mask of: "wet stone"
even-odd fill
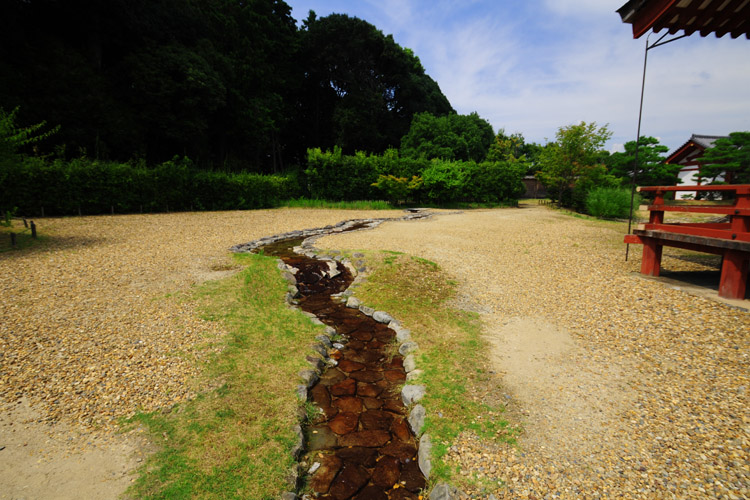
[[[400,399],[390,399],[385,401],[383,409],[396,413],[404,413],[406,409],[405,405],[403,403]]]
[[[389,500],[422,500],[418,493],[412,492],[404,488],[399,488],[389,492]]]
[[[383,379],[383,373],[381,372],[369,370],[364,370],[360,371],[357,371],[350,374],[351,378],[360,382],[365,382],[369,383],[376,382]]]
[[[339,445],[344,446],[379,447],[384,445],[392,438],[389,432],[381,430],[364,430],[366,431],[355,432],[339,437]]]
[[[329,491],[331,497],[337,500],[347,500],[360,490],[369,480],[369,475],[365,469],[357,465],[348,463],[344,465]]]
[[[372,480],[374,484],[386,488],[390,488],[399,481],[400,473],[400,463],[398,458],[385,456],[379,461],[372,474]]]
[[[320,376],[319,383],[326,386],[330,386],[342,381],[347,377],[340,371],[336,369],[328,369]]]
[[[322,450],[335,448],[337,445],[337,436],[326,426],[318,426],[309,428],[308,439],[308,448],[313,451],[318,450]]]
[[[317,460],[320,465],[312,477],[310,484],[312,490],[318,493],[327,493],[336,475],[341,468],[343,463],[341,459],[334,455],[327,455]]]
[[[390,382],[402,382],[406,380],[406,373],[402,370],[388,370],[383,372],[384,378]]]
[[[346,359],[342,359],[337,367],[344,372],[349,373],[356,371],[361,370],[365,368],[364,364]]]
[[[363,406],[363,401],[361,398],[348,396],[337,399],[332,404],[341,411],[344,412],[348,412],[357,414],[362,412]]]
[[[365,412],[360,415],[360,422],[362,423],[362,427],[367,430],[390,430],[394,418],[392,414],[388,412],[375,410],[371,410]]]
[[[329,421],[328,425],[331,430],[337,434],[342,435],[350,433],[357,429],[359,416],[356,413],[342,412]]]
[[[368,397],[367,398],[363,398],[363,402],[366,409],[370,410],[371,409],[378,409],[382,408],[384,402],[376,398],[372,398]]]
[[[349,462],[363,466],[367,468],[371,468],[375,466],[377,460],[378,452],[375,448],[356,447],[349,448],[345,448],[339,449],[335,454],[344,461]]]
[[[416,460],[412,460],[403,465],[402,467],[400,479],[404,488],[412,492],[417,493],[425,487],[426,482],[419,468],[418,462]]]
[[[349,334],[353,339],[365,342],[371,341],[373,337],[372,333],[364,331],[354,331]]]
[[[352,396],[356,393],[357,387],[356,381],[350,378],[349,378],[330,386],[330,394],[334,396]]]
[[[367,384],[361,383],[357,385],[357,392],[359,396],[366,397],[377,397],[383,392],[383,388],[373,384]]]
[[[414,444],[399,442],[401,441],[393,441],[380,450],[381,454],[397,458],[402,463],[408,463],[412,461],[416,461],[417,455],[417,450]]]
[[[409,430],[409,427],[405,419],[401,418],[395,418],[392,423],[391,428],[391,432],[394,437],[404,442],[408,442],[411,438],[411,434]]]
[[[354,500],[389,500],[388,495],[384,492],[382,487],[380,487],[373,485],[371,485],[366,487],[354,497]]]

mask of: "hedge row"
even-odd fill
[[[399,158],[397,150],[389,150],[382,155],[368,155],[362,152],[352,156],[342,154],[338,147],[331,151],[324,152],[319,149],[308,149],[307,168],[304,172],[311,197],[333,200],[350,200],[393,198],[382,188],[389,183],[380,182],[380,188],[375,187],[381,176],[392,176],[406,182],[415,177],[419,178],[420,188],[409,194],[413,202],[439,204],[461,202],[473,202],[492,203],[518,199],[524,192],[523,177],[528,167],[523,161],[509,161],[487,162],[431,160],[407,158]]]
[[[140,165],[103,162],[86,159],[48,161],[28,156],[21,161],[0,165],[0,211],[10,210],[24,216],[118,213],[200,210],[256,209],[277,206],[286,200],[300,195],[298,181],[287,176],[232,173],[198,170],[188,158],[177,158],[150,168]]]

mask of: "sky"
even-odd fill
[[[627,0],[285,0],[300,23],[313,9],[319,18],[337,12],[369,21],[386,35],[391,34],[399,45],[412,49],[459,114],[476,112],[497,130],[502,128],[508,133],[521,132],[527,141],[543,144],[554,139],[559,127],[585,122],[608,126],[613,135],[606,147],[611,151],[621,151],[623,144],[636,138],[646,35],[634,41],[631,24],[623,24],[617,11]],[[734,131],[750,131],[750,39],[700,35],[696,34],[648,51],[641,136],[655,136],[672,151],[686,142],[692,134],[725,135]],[[649,35],[652,43],[667,31]]]

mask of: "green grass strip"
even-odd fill
[[[197,398],[179,405],[166,414],[160,412],[136,415],[129,423],[145,425],[159,449],[148,461],[128,493],[134,497],[148,499],[278,499],[281,493],[290,489],[287,476],[293,465],[291,450],[295,443],[294,426],[299,403],[295,393],[299,371],[306,366],[305,358],[312,340],[321,331],[306,316],[285,306],[286,285],[276,268],[275,259],[258,255],[243,255],[236,258],[246,268],[235,276],[202,285],[195,294],[206,319],[219,322],[227,333],[222,340],[224,349],[205,365],[202,386],[207,388]]]
[[[376,253],[368,253],[368,266],[373,270],[368,279],[357,291],[357,295],[365,304],[388,312],[402,321],[420,347],[416,354],[417,368],[425,371],[415,383],[426,385],[427,393],[421,404],[427,409],[425,432],[429,433],[433,444],[433,472],[430,479],[432,484],[442,480],[459,486],[477,480],[460,475],[445,459],[449,449],[461,432],[472,431],[481,438],[499,442],[515,443],[516,432],[503,417],[504,409],[498,396],[499,387],[496,377],[489,373],[488,346],[482,336],[481,323],[478,314],[455,309],[449,303],[456,293],[456,282],[449,279],[436,263],[421,258],[389,252]]]

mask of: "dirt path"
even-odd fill
[[[640,251],[625,264],[621,225],[581,221],[537,206],[516,210],[478,211],[457,215],[444,215],[417,225],[389,223],[372,233],[334,236],[319,243],[337,248],[398,250],[433,260],[456,277],[463,291],[458,303],[481,313],[491,350],[491,360],[506,388],[511,418],[524,422],[525,431],[518,449],[493,445],[464,434],[451,450],[451,459],[485,485],[474,492],[479,498],[569,498],[748,498],[750,494],[750,427],[748,385],[750,381],[750,313],[657,282],[641,279],[632,273],[640,267]],[[666,248],[663,268],[673,270],[704,270],[706,266],[678,259]]]

